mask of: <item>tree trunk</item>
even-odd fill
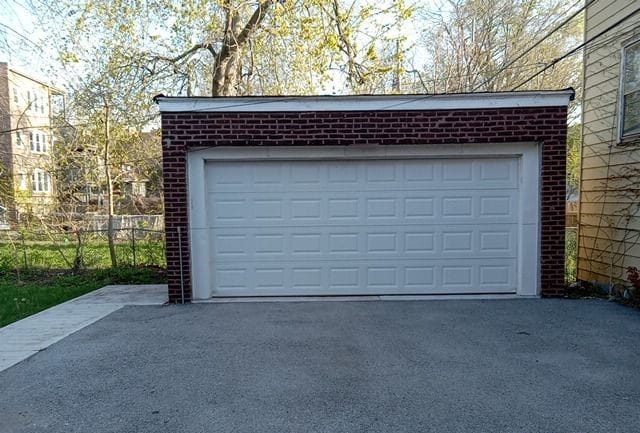
[[[226,2],[225,6],[226,10],[225,31],[222,46],[218,55],[215,60],[212,87],[212,96],[234,96],[235,92],[236,76],[235,78],[234,68],[239,52],[238,33],[239,35],[239,18],[237,8],[230,4],[232,2]]]
[[[108,104],[105,99],[105,118],[104,122],[105,128],[105,144],[104,148],[103,161],[107,186],[108,219],[107,233],[108,239],[108,245],[112,267],[117,267],[117,260],[115,248],[113,220],[114,209],[113,188],[113,182],[109,166],[110,138],[110,125],[109,121],[110,117],[110,109]]]
[[[232,5],[230,1],[223,2],[224,8],[226,9],[225,32],[221,48],[215,57],[213,68],[213,73],[211,90],[212,96],[234,96],[237,92],[238,79],[240,75],[238,72],[239,66],[240,51],[247,43],[252,35],[259,27],[266,16],[274,0],[260,0],[253,13],[243,27],[240,24],[240,17],[236,6]]]

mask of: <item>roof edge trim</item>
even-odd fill
[[[517,92],[471,93],[424,95],[370,95],[348,96],[258,96],[236,97],[168,97],[160,94],[153,99],[159,106],[161,112],[304,112],[327,111],[412,111],[464,109],[478,109],[536,107],[567,106],[575,95],[575,91],[571,88],[560,90],[549,90]]]

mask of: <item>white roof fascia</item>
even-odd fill
[[[330,111],[379,111],[481,109],[562,106],[567,106],[574,95],[572,88],[567,90],[519,92],[426,95],[330,96],[236,97],[198,97],[194,98],[184,97],[169,97],[159,96],[155,98],[159,105],[161,112],[307,112]]]

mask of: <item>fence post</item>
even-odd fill
[[[26,246],[24,234],[25,233],[21,231],[20,234],[21,242],[23,250],[23,255],[24,265],[25,269],[28,268],[28,263]]]
[[[135,227],[132,227],[131,229],[132,247],[133,267],[136,267],[136,252],[135,233]]]

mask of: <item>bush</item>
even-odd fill
[[[566,232],[565,245],[565,283],[571,283],[577,280],[577,230],[572,228],[567,228]]]
[[[640,271],[635,267],[627,267],[627,276],[633,287],[629,291],[630,295],[629,300],[635,305],[640,305]]]

